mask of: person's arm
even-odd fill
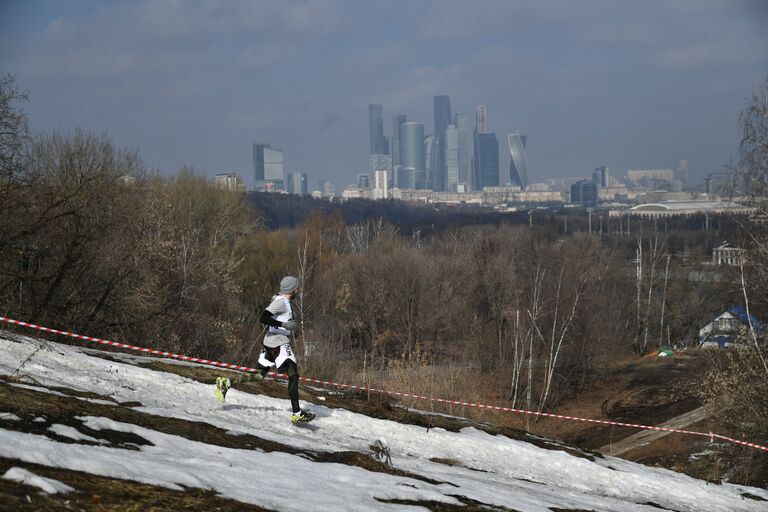
[[[273,313],[266,308],[261,314],[260,318],[260,322],[265,325],[278,328],[282,327],[282,323],[275,319]]]
[[[260,322],[268,326],[279,328],[285,327],[284,323],[277,320],[275,317],[287,312],[287,308],[284,300],[280,298],[275,298],[269,306],[264,310],[260,316]]]

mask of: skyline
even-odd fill
[[[399,10],[348,1],[190,3],[169,1],[105,2],[85,0],[65,3],[9,1],[0,5],[0,71],[14,75],[20,88],[30,95],[25,108],[33,132],[82,129],[108,133],[117,146],[137,149],[148,167],[170,175],[186,164],[209,176],[232,171],[247,179],[252,168],[252,140],[264,141],[284,149],[286,173],[308,172],[312,183],[324,177],[343,187],[369,168],[368,104],[383,104],[384,132],[391,136],[392,114],[403,113],[432,132],[434,96],[450,96],[452,110],[471,119],[478,104],[487,105],[487,130],[498,134],[501,174],[509,165],[508,134],[518,130],[529,137],[527,151],[529,183],[557,176],[589,176],[594,168],[605,165],[618,177],[631,168],[673,168],[680,159],[688,159],[691,179],[700,181],[707,172],[720,170],[738,150],[738,116],[757,85],[768,73],[768,8],[760,2],[652,2],[636,5],[604,1],[566,2],[485,2],[477,6],[453,2],[409,1],[409,17],[399,16]]]

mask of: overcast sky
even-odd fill
[[[34,132],[81,129],[107,132],[118,146],[138,149],[147,166],[172,175],[185,163],[206,174],[237,171],[249,184],[252,171],[251,140],[269,141],[285,150],[286,170],[308,172],[312,189],[321,176],[337,183],[337,191],[367,169],[368,139],[367,103],[383,103],[386,135],[391,134],[391,114],[400,113],[432,130],[432,96],[449,94],[454,112],[466,113],[473,124],[475,105],[486,104],[488,129],[496,132],[502,146],[510,130],[527,132],[530,182],[551,177],[589,175],[594,167],[607,164],[619,177],[630,168],[671,168],[686,157],[694,177],[721,168],[738,149],[738,116],[757,85],[768,77],[768,1],[713,1],[513,0],[263,1],[176,1],[1,0],[0,5],[0,72],[13,74],[30,99],[26,106]],[[505,171],[510,157],[504,150],[500,164]]]

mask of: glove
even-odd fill
[[[287,320],[282,323],[283,328],[288,329],[286,330],[293,331],[297,327],[296,322],[292,320]]]

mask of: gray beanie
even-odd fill
[[[299,280],[292,276],[286,276],[281,280],[280,287],[280,293],[290,293],[298,289],[299,285]]]

